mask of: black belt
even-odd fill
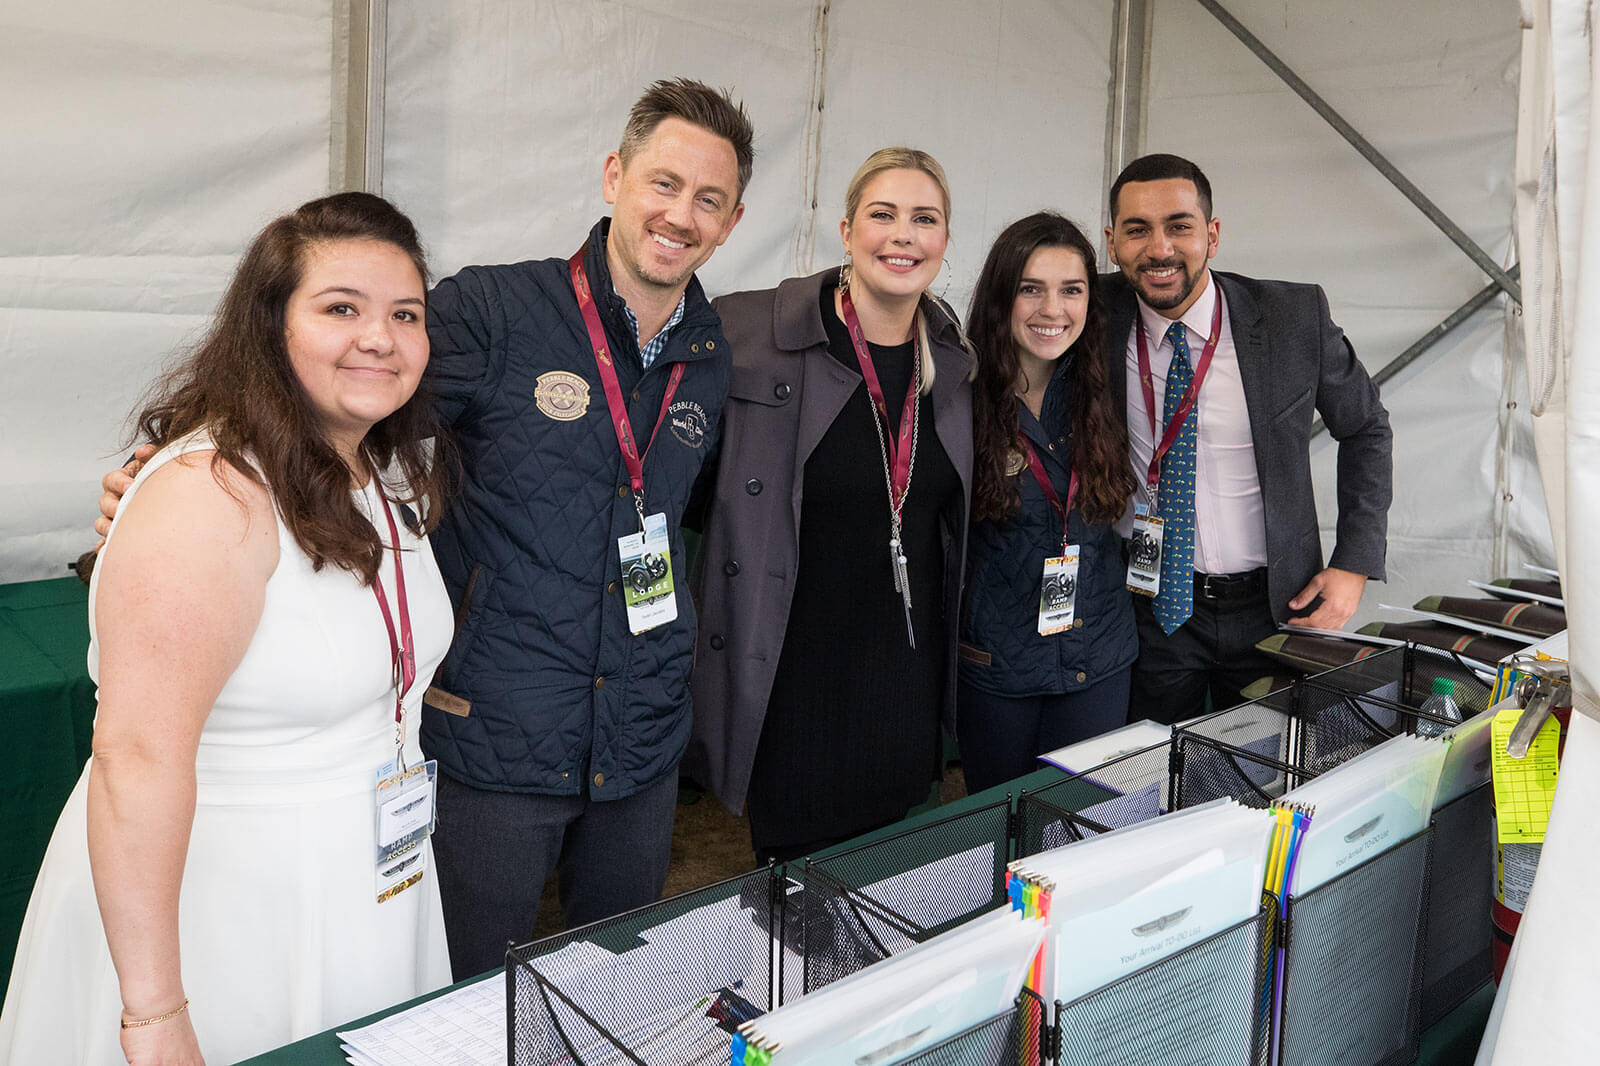
[[[1194,598],[1217,602],[1233,602],[1266,595],[1267,587],[1267,571],[1264,566],[1248,571],[1230,574],[1207,574],[1196,571],[1194,575]]]

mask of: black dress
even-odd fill
[[[939,769],[940,719],[948,668],[948,624],[944,616],[945,542],[964,520],[959,476],[935,433],[931,400],[921,397],[917,447],[901,525],[912,592],[916,648],[908,646],[903,601],[895,590],[889,560],[889,506],[884,467],[866,385],[860,384],[804,465],[798,560],[793,599],[750,784],[748,805],[755,847],[781,857],[806,853],[902,818],[909,808],[925,800]],[[913,369],[914,345],[868,346],[888,407],[890,440],[896,431]],[[834,310],[834,288],[824,285],[819,298],[832,356],[855,373],[860,370],[847,333]]]

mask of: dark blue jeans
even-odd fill
[[[1013,697],[993,695],[963,683],[958,686],[957,729],[962,766],[969,793],[992,787],[1038,769],[1038,755],[1096,736],[1125,724],[1129,697],[1130,669],[1125,667],[1076,692],[1043,696]]]
[[[469,787],[441,772],[438,778],[438,824],[433,843],[453,975],[459,981],[503,966],[508,941],[523,943],[531,938],[546,880],[554,872],[558,874],[560,899],[568,928],[595,921],[659,900],[669,864],[678,782],[676,771],[638,794],[616,801],[592,802],[587,797],[498,792]]]

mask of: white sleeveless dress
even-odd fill
[[[203,728],[196,759],[197,803],[180,898],[180,961],[194,1027],[208,1066],[235,1062],[446,985],[450,977],[437,884],[431,865],[420,883],[379,905],[374,898],[375,774],[394,753],[393,693],[388,635],[374,593],[348,572],[329,566],[317,573],[279,520],[280,561],[267,584],[262,617],[240,666],[226,683]],[[59,819],[29,903],[0,1024],[0,1066],[125,1066],[119,1042],[120,995],[91,882],[86,833],[86,785],[92,758]],[[406,582],[419,671],[407,700],[407,762],[421,758],[416,738],[421,696],[448,646],[452,628],[451,608],[429,546],[400,525]],[[183,452],[210,446],[198,435],[174,444],[151,460],[124,499],[123,510],[153,471]],[[374,481],[361,495],[385,542],[388,537]],[[90,674],[98,680],[94,585],[90,586]],[[394,609],[393,552],[385,551],[381,579]],[[116,565],[115,547],[107,547],[104,565]]]

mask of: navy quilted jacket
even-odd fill
[[[960,629],[959,670],[962,683],[995,695],[1017,697],[1065,693],[1079,690],[1132,663],[1138,650],[1130,593],[1126,590],[1120,538],[1112,526],[1086,525],[1075,507],[1069,518],[1069,537],[1080,549],[1074,628],[1047,637],[1038,634],[1038,613],[1044,560],[1060,553],[1062,532],[1060,519],[1029,470],[1025,467],[1016,475],[1022,509],[1009,520],[976,522],[971,526],[968,553],[969,569]],[[1070,480],[1068,421],[1069,381],[1064,361],[1047,389],[1038,421],[1019,403],[1019,425],[1045,467],[1060,500],[1066,501]]]
[[[639,531],[639,521],[601,383],[564,258],[467,269],[439,283],[430,296],[427,318],[432,351],[425,381],[461,447],[465,482],[431,541],[457,613],[457,635],[428,695],[422,721],[422,747],[450,776],[484,789],[623,799],[674,773],[688,740],[695,614],[688,592],[679,520],[705,456],[714,446],[729,377],[728,345],[697,280],[689,282],[684,316],[649,370],[642,372],[636,336],[611,285],[603,248],[608,219],[590,233],[586,264],[637,440],[651,441],[673,363],[687,365],[667,418],[644,457],[645,510],[666,512],[679,611],[677,621],[631,636],[620,589],[618,537]]]

